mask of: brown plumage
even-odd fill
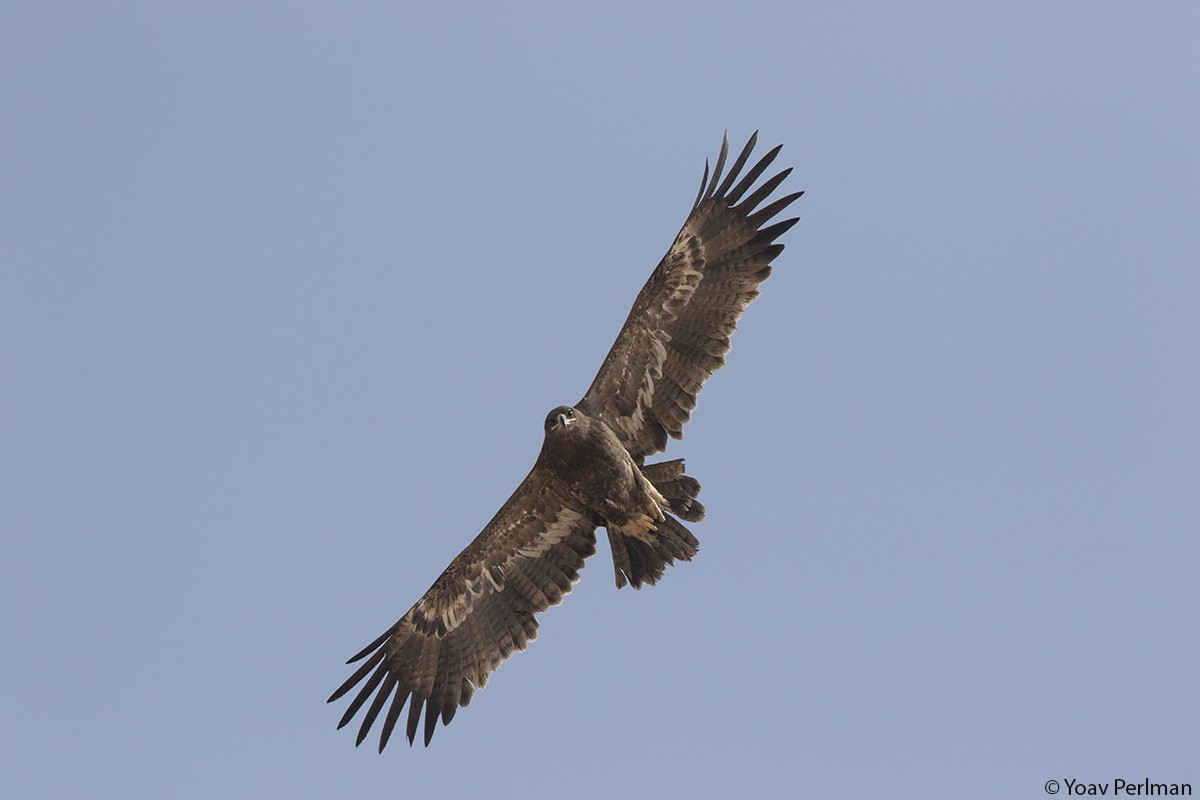
[[[328,700],[334,702],[362,683],[338,725],[342,728],[366,705],[356,741],[359,745],[386,707],[378,747],[383,751],[407,702],[406,737],[413,744],[424,708],[423,739],[428,746],[439,718],[446,725],[507,656],[524,649],[537,633],[535,614],[561,601],[575,583],[586,558],[595,552],[595,528],[605,526],[611,545],[617,586],[655,584],[674,560],[691,560],[699,543],[678,519],[696,523],[704,517],[697,480],[684,474],[683,460],[644,464],[645,458],[665,449],[669,437],[681,438],[703,382],[724,363],[731,332],[784,246],[775,240],[798,221],[794,218],[767,224],[803,193],[791,193],[759,208],[790,172],[787,168],[750,190],[781,150],[777,146],[741,176],[758,134],[754,135],[724,175],[729,142],[725,138],[710,179],[707,162],[697,198],[680,233],[635,300],[632,310],[592,384],[578,404],[556,408],[545,418],[543,447],[531,471],[476,539],[461,552],[408,613],[347,663],[366,659]]]

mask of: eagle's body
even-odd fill
[[[664,520],[668,502],[643,474],[640,467],[603,420],[591,417],[570,407],[562,406],[551,411],[546,420],[544,441],[538,463],[565,484],[572,497],[590,512],[603,520],[604,525],[623,534],[649,543],[657,522]]]
[[[588,391],[576,405],[554,408],[545,420],[543,446],[530,473],[492,519],[400,620],[350,660],[366,660],[329,699],[335,701],[362,683],[338,725],[342,728],[367,704],[356,743],[360,743],[386,706],[378,748],[384,748],[407,703],[406,737],[413,743],[424,711],[424,743],[428,745],[439,718],[446,725],[505,658],[537,636],[536,614],[561,601],[577,580],[585,559],[596,551],[596,527],[606,527],[618,586],[655,584],[674,560],[691,560],[699,543],[681,521],[696,522],[704,517],[697,480],[685,474],[682,459],[649,464],[644,459],[665,449],[669,437],[680,438],[703,382],[723,364],[737,320],[771,270],[770,262],[784,249],[775,240],[798,220],[770,221],[802,194],[797,192],[762,205],[791,171],[786,169],[750,190],[779,152],[777,146],[740,177],[758,135],[754,135],[723,177],[728,150],[724,141],[710,181],[707,163],[700,191],[682,230],[639,294],[622,329]]]

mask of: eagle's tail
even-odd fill
[[[696,500],[701,486],[697,480],[684,474],[684,463],[681,459],[642,466],[642,472],[667,502],[665,519],[657,523],[657,528],[651,535],[652,541],[648,542],[624,534],[614,526],[606,528],[613,556],[616,582],[618,589],[628,583],[638,590],[644,583],[652,585],[663,576],[665,568],[674,563],[675,559],[689,561],[697,553],[699,542],[690,531],[671,514],[691,522],[701,521],[705,513],[703,505]]]
[[[642,473],[668,501],[670,511],[686,521],[693,522],[701,521],[705,514],[704,506],[694,498],[698,496],[701,486],[695,478],[685,475],[685,467],[683,458],[642,466]]]

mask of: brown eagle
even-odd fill
[[[707,161],[695,203],[675,241],[641,290],[624,325],[589,389],[576,405],[555,407],[545,419],[543,446],[531,471],[480,534],[457,556],[417,603],[395,624],[346,663],[367,659],[328,699],[334,702],[362,683],[337,727],[342,728],[367,704],[355,743],[359,745],[386,706],[378,748],[383,751],[407,701],[406,736],[412,745],[424,707],[423,741],[428,746],[439,718],[446,725],[507,656],[524,649],[537,633],[535,614],[559,603],[577,580],[585,559],[596,550],[595,528],[605,526],[611,547],[617,586],[654,584],[675,559],[690,560],[698,551],[698,541],[680,521],[697,522],[705,516],[696,479],[685,475],[682,459],[649,464],[644,459],[666,449],[669,436],[680,439],[704,381],[723,364],[736,323],[784,247],[775,241],[798,220],[771,221],[803,193],[798,191],[762,205],[792,170],[785,169],[751,190],[781,149],[777,146],[741,176],[758,136],[755,132],[725,175],[728,141],[726,136],[710,178]]]

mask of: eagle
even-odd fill
[[[754,187],[782,149],[778,145],[742,174],[758,139],[756,131],[725,173],[729,148],[726,134],[711,174],[706,160],[700,189],[680,232],[637,296],[628,317],[589,388],[576,405],[555,407],[545,418],[543,444],[532,469],[483,530],[450,564],[405,615],[346,663],[363,662],[328,700],[333,703],[358,687],[337,728],[343,728],[366,706],[355,744],[361,744],[384,709],[378,751],[384,750],[407,702],[405,732],[411,747],[422,723],[424,744],[428,747],[439,719],[446,725],[508,656],[527,647],[537,634],[536,614],[560,603],[578,579],[586,558],[596,552],[596,528],[605,527],[612,554],[617,587],[654,585],[675,560],[689,561],[697,554],[699,542],[682,522],[700,522],[706,510],[697,499],[701,484],[685,472],[683,459],[646,463],[646,459],[665,450],[669,437],[681,438],[705,379],[723,365],[738,318],[771,272],[771,263],[785,247],[776,240],[797,222],[797,217],[774,221],[803,192],[794,192],[765,203],[792,170],[786,168]]]

